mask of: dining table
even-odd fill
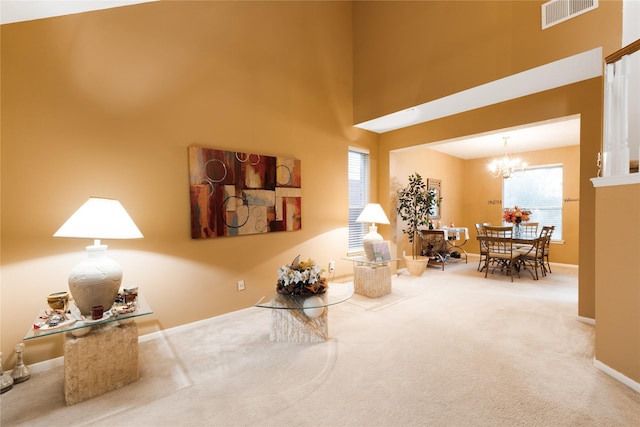
[[[512,236],[511,239],[513,246],[514,250],[519,249],[526,248],[530,248],[529,252],[536,250],[536,246],[541,236],[534,234],[523,233],[517,236]],[[520,268],[529,272],[532,276],[532,278],[536,279],[535,272],[530,271],[530,270],[522,260],[518,260],[517,267],[518,271],[520,271]],[[477,236],[477,239],[480,241],[485,240],[490,238],[487,236]]]

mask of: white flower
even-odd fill
[[[311,266],[301,270],[299,265],[293,268],[289,265],[284,265],[279,268],[278,273],[279,281],[286,286],[292,283],[297,283],[301,282],[305,283],[314,284],[321,280],[322,271],[316,264],[312,264]]]

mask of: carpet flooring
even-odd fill
[[[419,278],[403,274],[393,278],[393,293],[375,300],[358,295],[329,309],[329,341],[317,344],[269,342],[270,310],[252,307],[139,339],[141,380],[120,389],[69,407],[64,404],[62,366],[36,374],[1,396],[1,426],[454,426],[637,426],[640,419],[640,394],[593,367],[595,327],[577,319],[577,268],[553,265],[553,273],[537,282],[525,275],[511,283],[509,278],[497,274],[485,279],[471,258],[469,264],[460,263],[447,266],[445,270],[429,269]]]

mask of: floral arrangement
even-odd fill
[[[521,208],[516,205],[510,209],[505,209],[503,216],[504,221],[508,223],[520,224],[523,221],[527,221],[530,219],[531,211]]]
[[[308,296],[322,294],[328,289],[328,284],[326,279],[321,275],[325,272],[317,266],[314,261],[310,259],[306,261],[299,261],[300,256],[297,256],[290,265],[283,265],[278,271],[277,293],[285,295],[291,295]]]

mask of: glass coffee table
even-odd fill
[[[265,308],[291,310],[303,310],[309,308],[318,308],[327,307],[344,302],[351,298],[355,292],[352,283],[332,283],[324,294],[314,296],[317,298],[283,295],[275,293],[270,296],[262,297],[255,305],[256,307]]]
[[[262,298],[254,305],[257,307],[271,309],[271,318],[270,341],[305,342],[325,342],[328,338],[328,307],[344,302],[351,298],[354,293],[353,283],[332,283],[324,294],[305,297],[299,296],[282,295],[276,293]]]

